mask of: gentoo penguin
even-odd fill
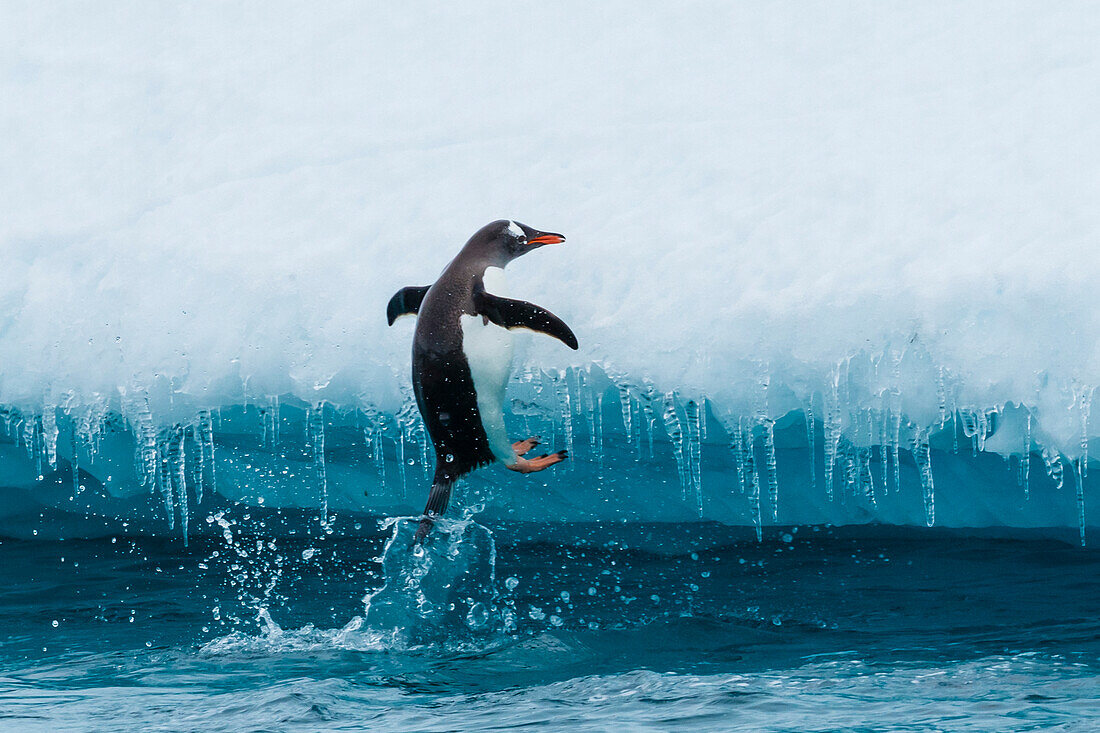
[[[525,328],[553,336],[574,350],[578,348],[577,338],[563,321],[538,305],[505,297],[504,268],[512,260],[544,245],[564,242],[564,236],[540,231],[511,220],[496,220],[477,231],[431,286],[405,287],[390,299],[386,313],[390,326],[401,315],[418,314],[412,353],[412,380],[417,404],[435,448],[437,464],[425,511],[416,537],[421,538],[430,530],[432,518],[445,512],[455,480],[480,467],[499,461],[510,469],[523,473],[540,471],[565,459],[565,450],[528,459],[523,456],[539,444],[536,437],[512,443],[505,432],[503,413],[504,392],[511,369],[512,335],[508,329]]]

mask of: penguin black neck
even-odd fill
[[[483,257],[480,253],[469,253],[464,249],[450,262],[441,274],[439,279],[457,283],[462,281],[471,283],[477,279],[484,277],[486,270],[494,267],[503,269],[507,263]]]

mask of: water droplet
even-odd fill
[[[302,551],[301,556],[303,560],[308,560],[313,557],[316,551],[314,548],[308,548]]]
[[[485,626],[489,620],[489,611],[483,603],[478,602],[471,607],[467,615],[466,620],[467,625],[472,629],[479,629]]]
[[[52,622],[52,626],[55,628],[57,628],[59,626],[59,622],[57,620],[53,620]]]
[[[514,577],[509,577],[504,581],[506,587],[509,591],[513,591],[517,588],[519,584],[519,580]]]

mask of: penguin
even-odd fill
[[[386,309],[389,326],[403,315],[417,315],[412,351],[412,383],[417,404],[436,452],[436,471],[416,537],[421,540],[431,528],[433,519],[446,511],[453,485],[459,478],[479,468],[499,461],[509,469],[525,474],[543,470],[566,459],[565,450],[530,458],[524,457],[540,443],[535,436],[513,443],[504,431],[503,400],[512,360],[512,329],[524,328],[550,335],[575,351],[579,346],[574,333],[559,317],[536,305],[507,297],[503,270],[509,262],[544,245],[564,243],[564,235],[540,231],[511,220],[497,220],[479,229],[431,286],[405,287],[392,296]]]

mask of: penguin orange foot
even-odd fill
[[[509,469],[521,473],[531,473],[540,471],[565,460],[567,456],[567,451],[563,450],[552,454],[544,454],[532,459],[528,459],[518,456],[515,463],[505,466]]]
[[[515,452],[517,456],[522,456],[540,444],[540,439],[536,436],[512,443],[512,448]]]

